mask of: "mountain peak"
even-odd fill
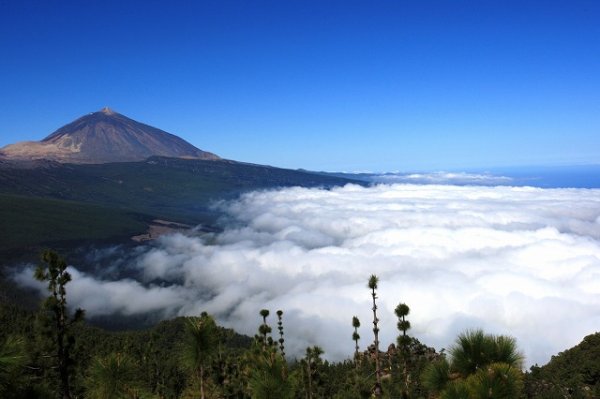
[[[98,112],[100,112],[106,115],[112,115],[116,113],[116,112],[107,106],[103,108]]]
[[[189,158],[209,160],[216,160],[221,159],[216,155],[199,149],[177,136],[145,124],[136,121],[114,111],[108,107],[104,107],[100,111],[88,114],[60,128],[39,142],[32,141],[13,144],[0,149],[0,158],[24,160],[46,159],[66,163],[101,163],[141,161],[153,156],[159,156],[177,158]]]

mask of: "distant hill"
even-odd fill
[[[104,108],[100,111],[88,114],[60,128],[41,141],[31,141],[21,142],[3,147],[0,151],[0,159],[11,160],[38,160],[43,159],[66,163],[90,164],[103,163],[141,161],[151,156],[157,156],[211,160],[221,159],[216,155],[199,149],[179,137],[156,128],[133,120],[108,108]]]
[[[526,380],[527,397],[536,398],[600,398],[600,332],[586,336],[579,344],[552,357],[549,363],[543,366],[533,366]]]

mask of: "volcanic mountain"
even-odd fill
[[[29,141],[8,145],[0,149],[0,159],[27,160],[46,159],[63,163],[95,164],[104,163],[141,161],[153,156],[210,160],[216,160],[221,159],[216,155],[199,149],[177,136],[133,120],[106,107],[99,111],[84,116],[60,128],[41,141]]]

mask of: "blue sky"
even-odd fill
[[[183,137],[198,147],[231,159],[294,168],[337,171],[414,171],[470,169],[530,165],[600,164],[600,3],[596,1],[309,1],[154,1],[132,2],[90,1],[0,1],[0,146],[23,140],[38,140],[79,116],[108,106],[130,117]]]

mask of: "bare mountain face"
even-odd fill
[[[184,140],[174,135],[153,127],[135,121],[108,108],[104,108],[100,111],[86,115],[59,129],[41,141],[29,141],[8,145],[0,149],[0,159],[19,160],[34,160],[45,159],[65,163],[76,163],[89,164],[140,161],[152,156],[158,156],[207,160],[216,160],[220,159],[217,155],[200,150]]]

